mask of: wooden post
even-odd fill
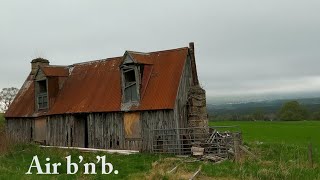
[[[313,154],[312,149],[312,144],[310,141],[308,149],[308,155],[309,159],[310,167],[313,168],[313,156],[312,158]]]
[[[240,143],[238,135],[235,135],[233,141],[234,139],[234,157],[236,162],[239,162],[240,160],[240,146],[239,148]]]

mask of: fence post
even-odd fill
[[[240,140],[238,134],[234,134],[233,140],[234,142],[234,157],[236,162],[239,162],[240,160],[240,149],[239,144],[240,146]]]
[[[313,155],[312,148],[312,144],[310,141],[308,148],[308,155],[309,159],[310,167],[313,168]]]

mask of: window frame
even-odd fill
[[[36,92],[36,105],[38,106],[36,106],[38,110],[45,110],[49,108],[48,90],[48,80],[46,79],[38,79],[40,80],[36,80],[37,89],[36,87],[35,91],[36,90],[35,94]],[[46,91],[47,92],[40,92],[40,83],[41,81],[45,81]]]
[[[140,78],[138,69],[137,65],[133,64],[123,64],[121,67],[122,86],[122,103],[136,103],[140,101],[140,90],[139,92],[140,86]],[[130,98],[128,101],[126,98],[126,90],[135,85],[136,94],[137,98],[135,99],[134,100],[131,92]],[[133,70],[134,71],[135,79],[135,81],[133,82],[129,82],[129,84],[128,85],[125,77],[125,73],[126,73]]]

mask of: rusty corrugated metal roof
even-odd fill
[[[42,66],[44,67],[40,67],[42,71],[43,71],[45,75],[51,77],[49,76],[54,76],[65,77],[69,75],[69,68],[66,66]]]
[[[32,116],[34,112],[34,93],[34,83],[33,76],[31,75],[29,75],[21,88],[16,96],[14,100],[5,114],[5,117],[32,117]]]
[[[121,76],[119,67],[122,62],[122,57],[116,57],[107,59],[75,64],[68,71],[64,71],[61,74],[68,72],[68,76],[62,87],[56,97],[54,105],[50,108],[48,113],[34,113],[34,84],[30,75],[20,91],[18,95],[5,115],[7,117],[31,117],[49,114],[81,113],[86,112],[112,112],[121,111]],[[132,53],[133,57],[141,63],[145,64],[141,87],[141,99],[139,105],[130,109],[133,110],[142,110],[174,109],[176,97],[181,76],[188,53],[188,47],[176,49],[154,52],[143,54]],[[56,72],[62,68],[48,68]],[[58,74],[49,72],[50,75]]]
[[[151,57],[150,53],[144,53],[131,51],[127,51],[128,53],[137,63],[142,64],[153,64],[153,59]]]

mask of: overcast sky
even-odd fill
[[[40,0],[19,1],[9,0],[5,1],[1,0],[0,11],[0,88],[14,86],[20,88],[30,70],[30,61],[39,56],[49,59],[52,65],[67,65],[79,62],[123,55],[125,50],[146,51],[154,51],[188,46],[189,41],[195,42],[196,56],[199,78],[208,95],[213,97],[241,95],[296,92],[320,92],[320,1],[316,0],[301,1],[289,0],[232,0],[219,0],[197,1],[191,0],[175,1],[169,0],[149,1],[127,1],[61,0],[50,1]]]

